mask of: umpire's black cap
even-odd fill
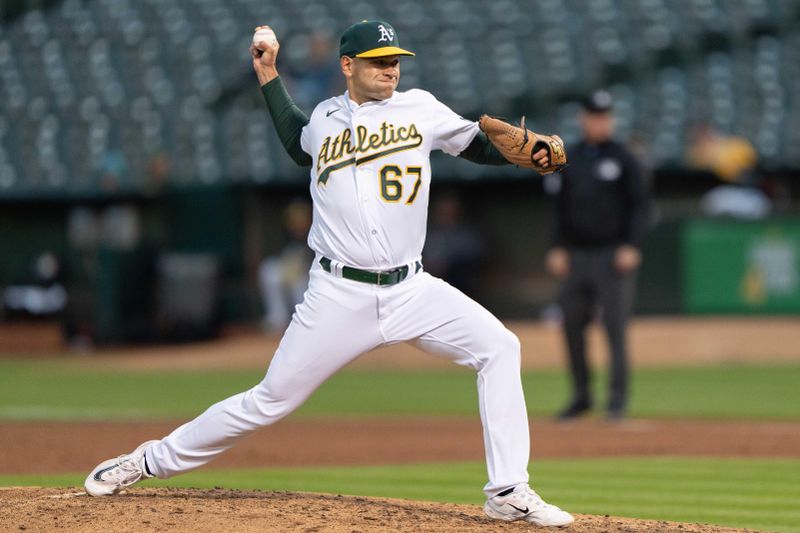
[[[594,91],[583,100],[582,105],[584,110],[589,113],[603,113],[610,112],[613,108],[613,99],[610,93],[607,90],[601,89]]]

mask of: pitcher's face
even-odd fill
[[[397,87],[400,75],[399,55],[371,58],[353,58],[345,56],[341,58],[341,65],[342,71],[346,78],[350,96],[356,103],[361,104],[367,101],[378,101],[390,98]]]

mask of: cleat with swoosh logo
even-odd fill
[[[491,518],[506,521],[523,520],[541,527],[564,527],[574,522],[574,518],[568,513],[553,505],[547,503],[527,484],[520,484],[510,491],[505,491],[494,497],[488,499],[484,506],[484,513]]]
[[[85,481],[85,491],[91,496],[107,496],[119,493],[122,490],[146,478],[155,477],[148,473],[145,467],[145,454],[147,447],[159,441],[151,440],[142,444],[129,454],[123,454],[116,458],[102,462],[88,475]]]

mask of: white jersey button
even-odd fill
[[[371,232],[372,235],[377,235],[378,231],[377,233],[377,230],[373,229]]]

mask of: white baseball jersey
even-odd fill
[[[479,130],[477,123],[463,119],[425,90],[413,89],[405,92],[395,92],[391,98],[358,105],[349,98],[349,93],[326,100],[316,107],[302,133],[301,146],[313,159],[310,188],[314,207],[313,221],[308,240],[309,246],[317,253],[347,265],[369,270],[384,270],[419,260],[425,239],[431,172],[430,151],[440,150],[455,156],[467,147]]]
[[[222,401],[147,449],[148,468],[161,479],[204,465],[250,432],[280,420],[302,404],[323,381],[362,354],[382,345],[404,342],[477,371],[479,410],[483,422],[488,480],[484,490],[488,498],[528,481],[527,465],[530,452],[528,422],[520,375],[520,347],[518,339],[484,308],[447,283],[413,267],[400,283],[383,286],[348,279],[325,270],[317,260],[311,267],[309,287],[295,312],[263,381],[247,391]],[[478,125],[460,117],[423,90],[397,92],[388,100],[357,105],[346,94],[325,101],[316,108],[301,137],[302,148],[313,157],[310,187],[314,202],[314,218],[308,244],[318,254],[345,265],[368,270],[387,270],[419,260],[425,237],[430,177],[430,151],[438,149],[457,156],[477,135]]]

